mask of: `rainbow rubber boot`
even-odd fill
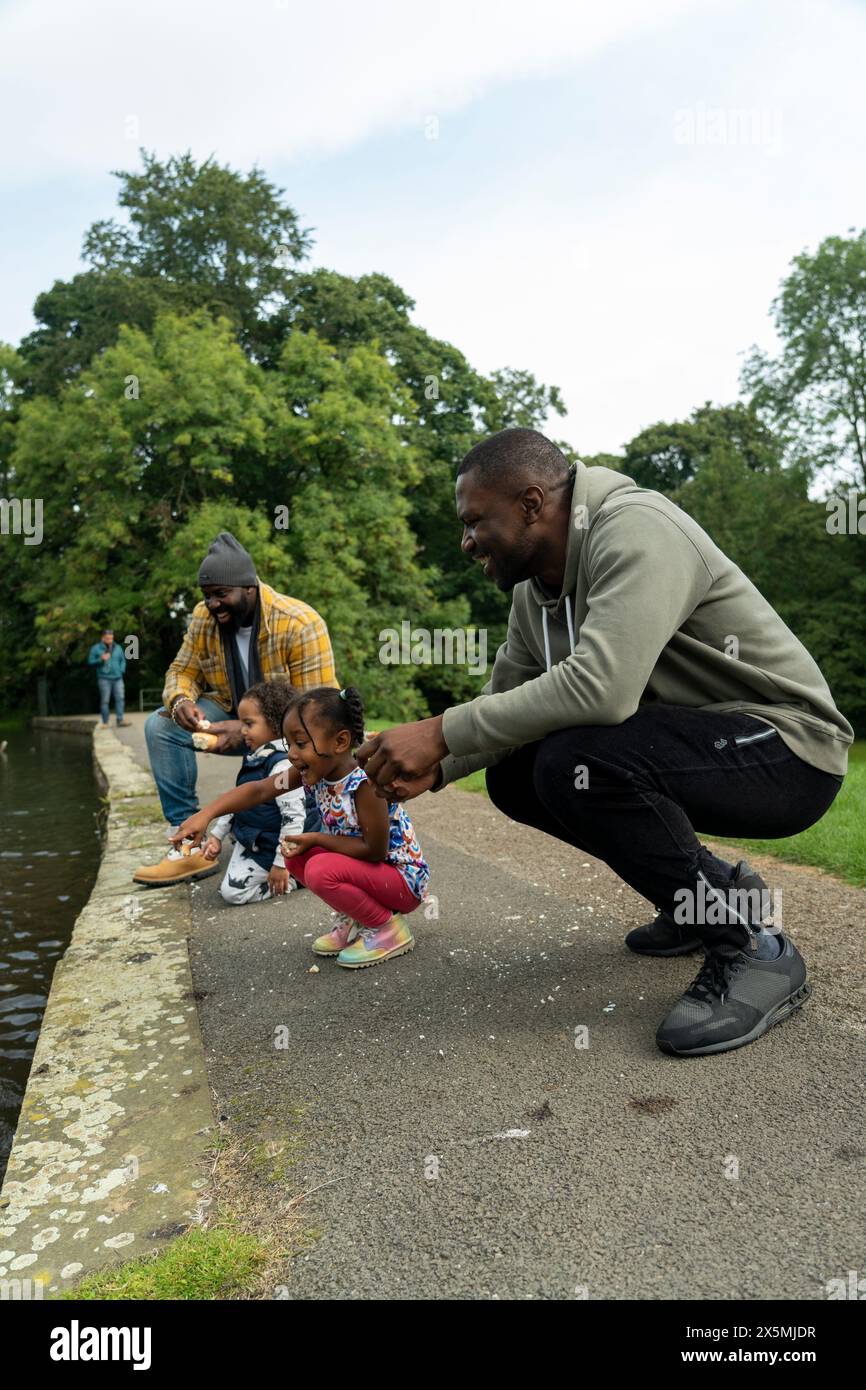
[[[356,936],[358,931],[358,923],[344,914],[333,912],[332,916],[334,920],[334,925],[329,932],[316,939],[312,944],[312,949],[317,955],[326,956],[338,956]]]
[[[339,952],[337,964],[349,969],[363,968],[410,951],[415,943],[413,935],[403,919],[398,915],[394,915],[389,923],[380,928],[362,928],[354,942]]]

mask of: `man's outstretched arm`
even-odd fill
[[[511,749],[489,750],[458,758],[451,756],[444,738],[441,716],[402,726],[371,738],[359,749],[356,757],[382,791],[386,785],[393,786],[397,797],[403,801],[427,790],[437,791],[449,783],[472,772],[496,763],[508,755]],[[524,641],[512,607],[505,641],[498,650],[490,678],[482,689],[481,696],[513,689],[539,674],[542,669]],[[430,757],[432,761],[419,776],[408,778],[397,772],[388,761],[388,744],[382,742],[390,735],[405,732],[407,749],[411,746],[419,757]]]
[[[647,504],[612,517],[596,528],[591,559],[588,609],[575,651],[565,660],[509,690],[484,694],[433,719],[402,726],[379,735],[375,750],[366,753],[368,774],[381,786],[401,777],[409,782],[424,775],[443,757],[443,748],[456,757],[512,748],[539,740],[554,731],[583,724],[618,725],[634,713],[661,651],[707,592],[714,579],[692,541],[673,519]]]

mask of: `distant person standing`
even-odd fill
[[[91,647],[88,658],[88,665],[96,668],[102,726],[107,727],[110,719],[109,710],[111,697],[113,693],[117,727],[129,727],[128,722],[124,720],[125,694],[123,677],[126,669],[126,659],[122,651],[115,643],[112,629],[107,628],[102,631],[101,640]]]

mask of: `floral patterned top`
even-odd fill
[[[400,803],[389,801],[389,845],[386,860],[401,873],[409,889],[417,898],[422,899],[426,896],[429,879],[429,866],[424,858],[411,821]],[[361,832],[355,806],[354,793],[358,786],[368,780],[366,772],[358,766],[337,782],[319,781],[314,788],[316,799],[326,832],[330,834],[360,836]]]

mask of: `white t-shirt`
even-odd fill
[[[238,653],[240,660],[244,687],[249,686],[249,651],[252,625],[245,627],[237,627],[235,634]]]

